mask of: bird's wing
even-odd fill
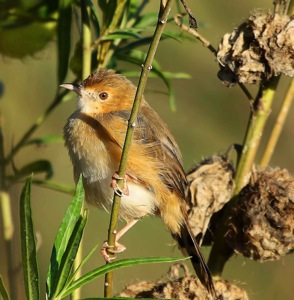
[[[166,125],[152,108],[148,104],[144,104],[141,108],[137,118],[137,122],[134,133],[133,139],[140,143],[147,148],[150,155],[157,160],[160,161],[160,165],[159,176],[162,181],[168,188],[170,190],[179,194],[183,198],[184,198],[186,186],[186,178],[184,170],[183,170],[181,154],[179,149],[172,135],[169,131]],[[126,121],[130,118],[130,111],[117,111],[110,113]]]

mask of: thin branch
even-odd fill
[[[276,121],[270,137],[268,142],[264,153],[260,163],[260,168],[264,168],[268,165],[270,161],[276,146],[282,130],[284,126],[287,117],[294,98],[294,81],[292,78],[289,88],[282,104]]]
[[[204,46],[208,48],[213,54],[216,58],[217,52],[217,50],[212,46],[210,42],[203,37],[200,33],[193,28],[187,26],[183,24],[184,23],[180,20],[184,17],[182,16],[184,15],[178,14],[174,16],[174,20],[177,25],[184,31],[193,36],[200,41],[203,45]]]
[[[118,173],[119,177],[124,177],[126,172],[127,160],[131,144],[133,134],[136,124],[137,116],[145,87],[146,85],[148,75],[152,68],[152,63],[164,29],[167,21],[167,18],[171,9],[174,0],[168,0],[165,5],[163,10],[160,11],[159,19],[153,37],[152,41],[148,50],[146,58],[144,64],[142,65],[142,69],[141,73],[133,106],[128,124],[128,128],[126,134],[121,160]],[[113,201],[110,223],[108,234],[108,246],[115,246],[115,240],[117,229],[119,208],[120,206],[120,197],[115,194]],[[111,297],[113,288],[113,276],[112,272],[105,275],[105,286],[104,295],[107,297]],[[123,182],[119,182],[120,187],[122,187]]]
[[[189,22],[190,28],[192,28],[196,30],[198,27],[198,23],[196,19],[193,15],[191,10],[188,6],[186,2],[187,1],[181,0],[181,2],[189,17]]]
[[[196,38],[197,40],[201,42],[203,46],[209,49],[212,54],[216,57],[217,57],[217,52],[218,52],[214,46],[197,31],[193,28],[187,26],[183,24],[182,20],[183,16],[182,14],[178,14],[174,16],[174,20],[176,24],[177,25],[184,31]],[[252,96],[246,87],[242,83],[238,83],[239,86],[249,101],[251,108],[254,101]]]

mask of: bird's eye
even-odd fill
[[[102,100],[106,100],[108,97],[108,93],[104,92],[102,92],[99,94],[99,98]]]

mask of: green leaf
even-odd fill
[[[124,46],[117,49],[116,53],[120,54],[121,53],[126,53],[126,51],[131,50],[135,50],[140,47],[146,45],[150,45],[151,42],[153,38],[152,36],[149,36],[141,38],[138,40],[136,40],[125,45]],[[161,40],[162,41],[168,38],[168,36],[164,36],[166,37],[162,37]]]
[[[29,141],[28,141],[27,145],[37,144],[35,145],[39,146],[44,145],[44,144],[57,143],[63,143],[63,137],[60,135],[48,135],[46,136],[40,137],[32,139]]]
[[[170,107],[173,112],[177,111],[176,110],[175,97],[174,91],[169,78],[164,75],[164,71],[163,73],[160,68],[153,68],[153,70],[162,80],[165,84],[168,90],[169,94]]]
[[[130,39],[132,38],[139,39],[140,37],[141,36],[137,34],[133,31],[135,30],[126,29],[124,30],[116,30],[104,36],[103,36],[102,40],[107,40],[124,39]]]
[[[46,175],[46,179],[48,179],[52,177],[53,173],[53,171],[51,163],[47,160],[39,160],[35,161],[26,165],[20,169],[15,171],[16,172],[14,176],[10,177],[10,181],[13,182],[20,180],[22,178],[26,177],[31,174],[33,173],[36,174],[41,173],[45,173]]]
[[[75,188],[72,186],[66,185],[58,182],[52,181],[41,180],[35,179],[32,183],[48,189],[56,191],[61,192],[68,194],[73,195],[75,191]]]
[[[87,217],[88,215],[86,210],[82,217],[81,216],[77,222],[70,238],[60,264],[58,275],[57,284],[56,288],[53,295],[58,295],[62,293],[63,289],[68,281],[72,282],[72,276],[71,272],[76,255],[78,251],[81,239],[83,235],[83,231],[87,221]]]
[[[57,30],[58,44],[58,82],[59,84],[63,83],[67,74],[69,61],[70,52],[71,44],[71,21],[72,15],[71,4],[72,0],[59,0],[59,14]]]
[[[62,222],[55,239],[50,261],[49,269],[47,275],[46,286],[48,299],[52,296],[58,283],[57,280],[60,272],[59,268],[63,257],[70,239],[80,219],[83,205],[84,195],[84,191],[82,183],[82,179],[81,177],[77,185],[74,197],[63,218]]]
[[[68,285],[72,283],[72,282],[76,277],[76,275],[79,271],[85,264],[87,262],[94,252],[96,252],[96,251],[99,246],[100,245],[96,245],[87,255],[81,262],[80,264],[74,272],[71,279],[68,281]]]
[[[110,263],[106,265],[93,270],[84,275],[67,287],[63,292],[61,296],[64,297],[72,293],[74,290],[79,288],[93,280],[107,273],[118,269],[132,266],[136,266],[145,264],[158,263],[165,263],[176,262],[184,260],[189,258],[168,258],[154,257],[149,258],[139,258],[125,259]]]
[[[191,77],[191,75],[187,73],[181,72],[162,72],[166,78],[173,79],[190,79]],[[141,72],[139,71],[125,71],[124,70],[120,71],[120,73],[127,77],[130,77],[137,78],[140,76]],[[158,76],[156,73],[152,73],[152,71],[149,75],[150,78],[158,78]]]
[[[40,299],[39,290],[39,275],[37,261],[37,257],[35,239],[31,209],[30,203],[31,199],[31,189],[32,177],[29,177],[26,182],[21,194],[20,201],[20,230],[21,242],[22,262],[24,279],[26,294],[26,299]]]
[[[3,300],[8,300],[10,299],[8,295],[7,291],[4,284],[2,276],[0,274],[0,295],[2,296]]]

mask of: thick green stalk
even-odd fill
[[[147,55],[145,61],[143,65],[133,106],[128,124],[121,160],[118,173],[119,177],[124,177],[126,172],[127,161],[132,139],[133,134],[136,124],[137,116],[143,95],[144,90],[146,85],[148,75],[152,68],[152,63],[164,29],[167,21],[167,18],[171,9],[174,0],[168,0],[165,6],[160,9],[159,17],[156,29],[155,30],[152,41],[148,50]],[[120,207],[120,197],[115,194],[113,201],[110,223],[108,234],[108,242],[109,246],[114,246],[117,229],[119,209]],[[111,297],[113,288],[113,273],[111,272],[105,275],[105,286],[104,295],[107,297]],[[120,187],[122,187],[122,182],[119,182]]]
[[[254,163],[261,139],[266,122],[271,111],[272,102],[275,94],[276,87],[278,83],[279,77],[272,79],[267,85],[267,86],[261,89],[258,96],[251,119],[245,140],[243,146],[241,157],[237,167],[235,178],[235,185],[234,195],[237,195],[247,182],[253,165]]]
[[[254,104],[252,113],[250,117],[250,120],[243,146],[242,154],[238,163],[235,178],[235,188],[233,193],[233,197],[226,208],[216,234],[214,243],[209,256],[208,265],[211,271],[214,276],[220,276],[227,261],[233,253],[233,251],[227,244],[224,238],[227,228],[227,221],[230,215],[231,208],[236,205],[238,200],[237,195],[247,182],[249,178],[252,167],[255,161],[257,152],[259,148],[260,142],[266,122],[270,113],[273,100],[276,88],[279,78],[273,78],[263,87],[261,87]]]

